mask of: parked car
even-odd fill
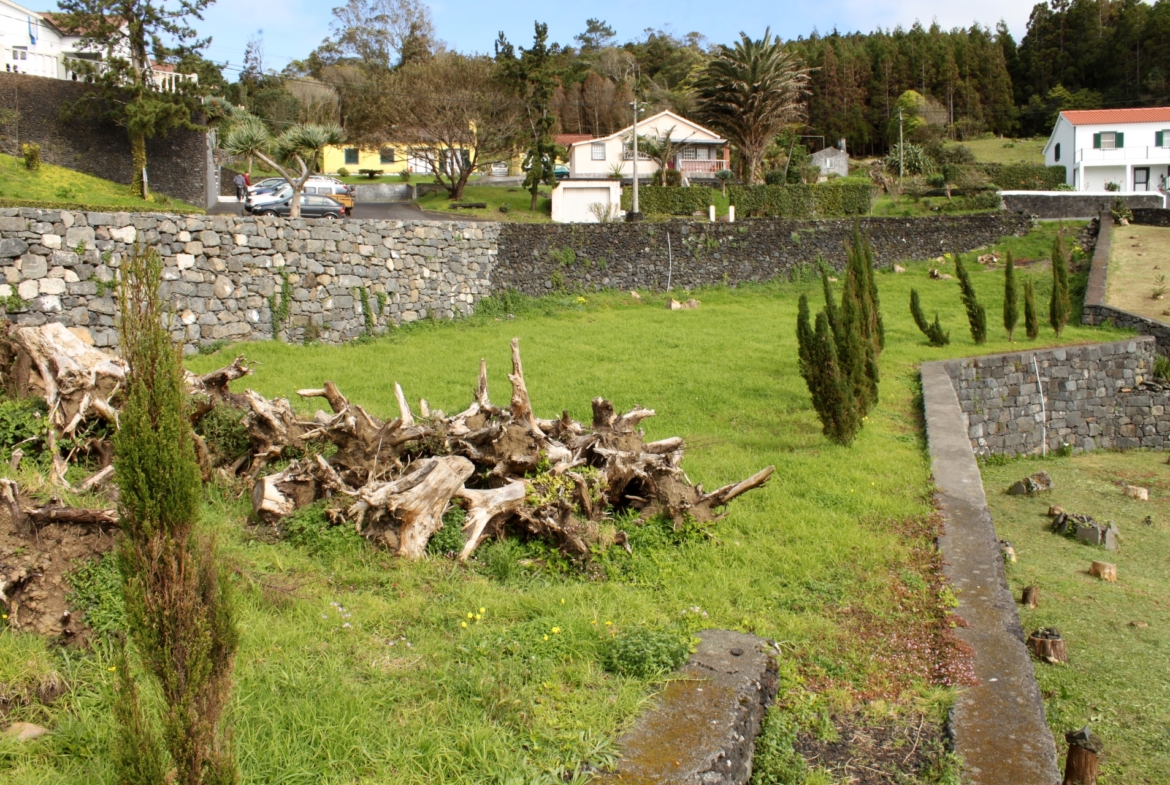
[[[558,163],[554,165],[554,176],[556,180],[567,179],[570,175],[570,171],[567,165]]]
[[[271,192],[281,185],[287,183],[283,177],[269,177],[254,183],[247,189],[249,194],[252,194],[261,191],[266,191]]]
[[[246,197],[244,206],[245,212],[253,212],[263,205],[280,201],[289,197],[292,193],[292,187],[286,182],[282,180],[280,184],[273,190],[263,190],[251,193]]]
[[[318,180],[312,179],[307,182],[304,190],[306,194],[315,194],[329,196],[341,203],[346,209],[346,215],[351,214],[355,202],[354,187],[338,182],[330,182],[324,179]]]
[[[336,220],[346,215],[346,208],[338,201],[332,197],[315,194],[301,194],[301,217],[308,218],[324,218]],[[290,213],[292,196],[290,192],[283,200],[268,203],[253,208],[250,213],[269,216],[282,216],[287,217]]]

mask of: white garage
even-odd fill
[[[560,181],[552,192],[552,221],[560,223],[592,223],[599,222],[599,215],[609,215],[615,220],[621,216],[620,202],[621,194],[620,181],[614,179],[606,180],[570,180]]]

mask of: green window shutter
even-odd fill
[[[1124,147],[1124,132],[1116,132],[1115,136],[1116,140],[1116,144],[1115,145],[1118,150]]]
[[[1096,132],[1093,136],[1093,149],[1101,149],[1101,134]]]
[[[1157,131],[1155,134],[1155,147],[1163,147],[1163,131]]]

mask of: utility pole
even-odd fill
[[[633,152],[632,175],[633,180],[632,185],[632,197],[631,210],[627,217],[627,221],[637,221],[641,219],[641,215],[639,209],[639,187],[638,164],[638,128],[637,124],[638,106],[635,93],[635,99],[632,103],[633,111]]]
[[[903,132],[903,114],[902,109],[900,106],[898,110],[899,114],[899,186],[900,192],[903,187],[904,167],[904,155]]]

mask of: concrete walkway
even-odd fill
[[[964,761],[963,782],[972,785],[1053,785],[1060,780],[1053,741],[1013,598],[1009,592],[996,536],[959,401],[942,362],[924,364],[921,371],[928,439],[937,499],[945,519],[944,534],[938,539],[948,581],[957,589],[960,605],[956,612],[970,625],[955,631],[974,651],[974,670],[980,684],[961,691],[951,715],[955,746]]]

